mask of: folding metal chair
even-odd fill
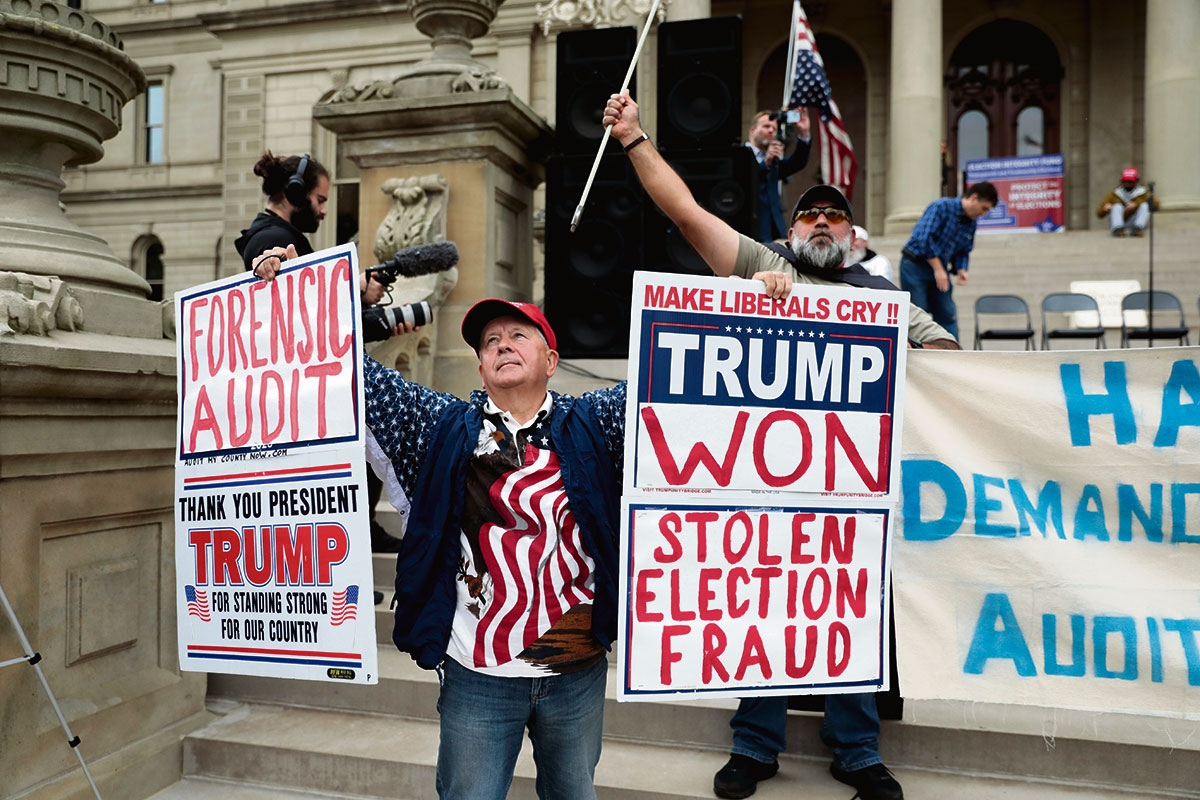
[[[1021,297],[1014,295],[982,295],[975,302],[975,325],[974,350],[981,350],[983,340],[1010,340],[1014,341],[1025,340],[1025,350],[1033,350],[1035,333],[1027,303]],[[1024,316],[1025,327],[1005,327],[983,328],[982,315],[1003,315],[1008,325],[1019,324],[1019,317]],[[1018,317],[1017,323],[1012,319]]]
[[[1105,328],[1100,325],[1100,313],[1098,303],[1091,295],[1076,293],[1053,293],[1046,296],[1041,302],[1041,321],[1042,327],[1041,350],[1050,350],[1050,339],[1068,339],[1075,340],[1094,339],[1096,349],[1106,348]],[[1075,312],[1090,312],[1095,315],[1096,325],[1092,327],[1069,326],[1052,328],[1048,324],[1047,315],[1070,314]]]
[[[1121,302],[1122,326],[1121,347],[1126,348],[1131,340],[1147,340],[1152,347],[1155,339],[1176,339],[1179,345],[1190,345],[1190,331],[1186,324],[1182,304],[1175,295],[1167,291],[1157,290],[1153,292],[1145,291],[1134,292],[1125,296]],[[1146,312],[1146,325],[1129,325],[1129,312]],[[1155,317],[1167,316],[1173,320],[1178,313],[1178,324],[1162,324],[1156,323]],[[1153,305],[1153,315],[1149,312]]]

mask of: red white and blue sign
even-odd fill
[[[176,294],[179,393],[175,541],[180,666],[184,670],[368,683],[378,682],[373,610],[358,605],[373,594],[363,431],[362,347],[354,247],[344,246],[287,262],[273,283],[239,274]]]
[[[975,160],[967,161],[965,178],[967,187],[981,181],[988,181],[997,188],[998,204],[986,215],[977,221],[977,232],[1055,233],[1065,231],[1064,174],[1064,159],[1062,154]]]
[[[874,691],[887,686],[887,606],[891,517],[898,490],[899,419],[902,414],[909,306],[906,293],[797,282],[790,297],[773,301],[758,281],[636,272],[631,327],[621,552],[620,700]]]

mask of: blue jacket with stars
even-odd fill
[[[397,561],[393,642],[425,669],[435,668],[444,658],[450,638],[457,594],[455,585],[460,549],[460,521],[464,506],[466,471],[482,429],[486,392],[474,391],[468,402],[406,380],[369,358],[365,359],[366,418],[373,435],[393,464],[398,479],[411,501],[411,511]],[[596,568],[592,616],[593,634],[608,649],[617,635],[619,522],[624,443],[626,383],[610,388],[587,393],[578,398],[552,393],[551,431],[569,504]]]

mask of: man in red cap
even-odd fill
[[[624,383],[575,398],[547,391],[558,362],[555,334],[540,309],[531,304],[492,298],[477,302],[462,319],[462,336],[478,355],[482,388],[465,401],[411,382],[368,358],[364,369],[369,460],[384,479],[407,521],[397,563],[393,641],[422,667],[440,671],[440,739],[436,777],[439,798],[502,800],[507,795],[526,728],[534,747],[538,797],[594,799],[593,776],[600,754],[608,650],[616,636],[619,514],[626,388]]]
[[[1136,167],[1126,167],[1121,174],[1121,183],[1102,200],[1096,212],[1098,218],[1103,218],[1107,216],[1109,228],[1113,236],[1118,237],[1134,236],[1141,237],[1149,221],[1150,212],[1159,210],[1157,198],[1153,198],[1147,188],[1139,185],[1139,173]]]

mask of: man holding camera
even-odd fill
[[[780,182],[807,166],[810,149],[810,123],[807,107],[796,110],[774,111],[766,110],[757,112],[750,127],[746,146],[754,152],[759,165],[759,241],[767,242],[786,237],[788,231],[780,196]],[[788,125],[794,125],[797,143],[791,155],[784,158],[786,149],[785,132]]]
[[[314,253],[312,245],[305,234],[315,233],[325,217],[330,188],[330,177],[326,168],[308,154],[281,158],[267,151],[254,166],[254,174],[262,178],[262,190],[268,199],[266,206],[235,242],[235,248],[242,257],[246,270],[253,270],[257,259],[266,253],[293,258]],[[368,494],[372,552],[396,552],[400,543],[375,520],[375,507],[382,495],[382,483],[368,469]],[[363,307],[378,304],[386,287],[377,281],[371,280],[363,273],[358,277]],[[412,329],[397,325],[392,332],[398,333]],[[379,592],[375,592],[375,603],[379,604],[383,598]]]

